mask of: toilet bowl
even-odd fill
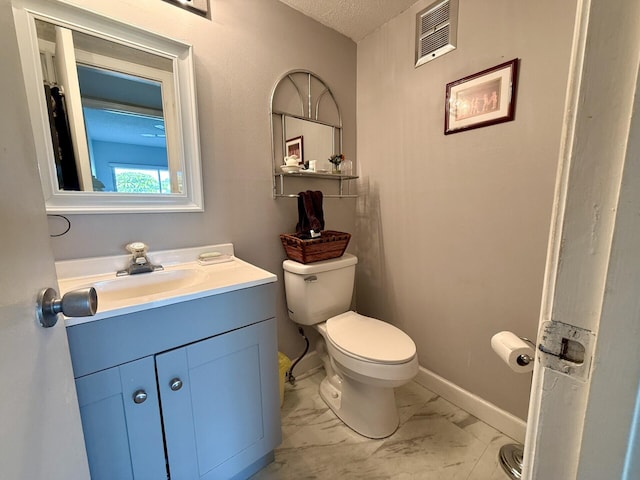
[[[394,388],[403,385],[415,377],[418,367],[415,345],[408,335],[390,324],[352,312],[347,312],[316,326],[324,341],[327,351],[321,354],[327,375],[321,384],[320,393],[323,399],[340,419],[358,433],[370,438],[383,438],[392,434],[397,428],[399,423]]]
[[[320,334],[316,350],[323,362],[326,373],[320,387],[320,395],[335,414],[348,426],[362,435],[371,438],[383,438],[389,436],[397,429],[399,422],[394,389],[410,381],[418,372],[418,363],[415,344],[409,336],[393,325],[349,310],[351,301],[355,269],[357,258],[347,253],[338,259],[306,264],[287,260],[283,263],[289,317],[298,324],[313,325]]]

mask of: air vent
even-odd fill
[[[416,19],[416,67],[421,65],[455,49],[456,47],[458,7],[458,0],[447,0],[435,2],[417,14]]]

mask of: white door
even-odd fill
[[[578,5],[572,72],[569,85],[564,135],[541,313],[541,327],[538,342],[550,354],[538,352],[533,384],[525,448],[524,479],[632,480],[640,478],[638,453],[640,449],[635,443],[636,406],[640,373],[640,170],[640,106],[638,76],[640,61],[640,1],[581,0]],[[557,357],[563,341],[571,348]],[[562,323],[577,327],[563,329]]]
[[[41,479],[82,480],[89,478],[88,469],[66,335],[63,322],[50,329],[41,328],[35,318],[35,302],[38,291],[45,287],[57,287],[52,253],[50,248],[42,193],[39,183],[33,141],[30,128],[12,14],[8,0],[0,0],[0,91],[2,95],[0,116],[0,385],[0,477],[13,480],[37,480]]]

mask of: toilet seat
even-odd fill
[[[410,362],[416,355],[416,346],[412,339],[406,334],[395,326],[379,320],[359,314],[353,311],[349,311],[326,320],[326,335],[328,340],[343,354],[361,361],[392,365]]]

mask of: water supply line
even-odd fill
[[[294,361],[289,369],[286,373],[286,379],[291,385],[295,385],[295,377],[293,374],[293,369],[299,362],[308,352],[310,343],[308,339],[305,335],[303,328],[299,326],[298,329],[299,334],[304,338],[306,344],[303,353]]]

